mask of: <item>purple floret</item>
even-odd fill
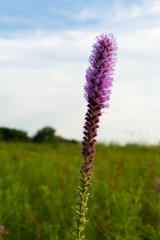
[[[88,174],[93,168],[93,161],[95,154],[95,147],[97,132],[99,125],[99,118],[102,114],[102,109],[109,107],[109,102],[111,91],[110,89],[112,85],[113,79],[113,74],[114,68],[116,61],[117,49],[117,45],[115,37],[111,34],[107,35],[102,34],[96,38],[97,40],[93,47],[92,53],[89,59],[90,66],[87,70],[86,75],[86,83],[84,87],[85,91],[85,97],[88,103],[87,107],[87,111],[85,119],[83,138],[82,144],[83,144],[82,152],[85,162],[82,166],[82,170]]]
[[[98,38],[97,36],[97,41],[93,46],[92,54],[91,55],[89,59],[90,65],[91,66],[87,69],[86,76],[85,93],[85,97],[88,103],[89,103],[93,106],[97,106],[98,105],[101,109],[107,107],[108,107],[108,102],[110,98],[111,91],[110,89],[112,85],[113,78],[112,77],[116,60],[117,45],[115,37],[112,34],[106,35],[101,34]]]

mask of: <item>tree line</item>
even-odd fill
[[[79,142],[75,140],[74,139],[70,140],[64,138],[56,135],[56,131],[54,128],[47,126],[46,126],[36,132],[37,133],[33,136],[32,137],[28,136],[28,133],[22,130],[8,128],[6,127],[0,127],[0,142],[27,142],[42,143],[46,142],[50,143],[54,142],[55,143],[71,143],[75,144]]]

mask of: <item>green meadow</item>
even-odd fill
[[[9,143],[0,145],[0,225],[5,226],[6,231],[10,231],[7,239],[14,240],[73,240],[73,219],[75,210],[79,169],[82,162],[81,151],[81,146],[77,144],[52,144]],[[127,145],[123,147],[114,145],[106,146],[102,144],[96,146],[96,155],[93,179],[93,183],[90,189],[91,194],[90,196],[88,216],[89,219],[86,230],[86,239],[92,240],[160,240],[160,191],[160,183],[158,184],[155,179],[160,178],[160,147],[156,146],[149,146]]]

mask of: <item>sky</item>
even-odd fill
[[[110,103],[110,108],[106,109],[101,119],[98,135],[98,141],[108,143],[116,143],[123,144],[136,142],[146,144],[158,144],[160,140],[160,63],[160,0],[154,0],[65,0],[30,0],[26,1],[20,0],[0,0],[0,122],[0,126],[15,128],[27,131],[29,135],[33,135],[44,126],[50,126],[56,129],[56,134],[67,138],[81,140],[87,103],[84,98],[84,88],[86,71],[89,65],[88,61],[96,36],[102,33],[112,33],[116,36],[118,47],[117,63],[115,68],[114,81]]]

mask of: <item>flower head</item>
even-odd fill
[[[88,103],[88,108],[85,119],[84,130],[83,143],[82,141],[83,146],[82,153],[86,162],[82,165],[82,169],[85,169],[89,172],[93,167],[93,162],[95,151],[95,147],[97,132],[98,125],[99,121],[99,117],[100,117],[102,113],[102,109],[109,106],[108,102],[110,98],[111,91],[110,89],[112,85],[114,68],[116,61],[117,49],[117,45],[115,37],[112,34],[106,35],[101,34],[97,39],[97,42],[93,46],[92,54],[89,58],[90,66],[87,70],[86,75],[86,83],[84,87],[85,91],[85,97]],[[86,168],[85,167],[86,164]]]
[[[91,55],[89,59],[90,65],[90,66],[87,70],[86,74],[85,95],[87,102],[93,106],[97,106],[98,105],[100,110],[101,109],[107,107],[108,107],[108,102],[110,98],[111,91],[110,89],[112,85],[113,78],[112,77],[116,60],[117,50],[117,45],[115,37],[112,34],[106,35],[101,34],[98,38],[97,36],[97,41],[93,46],[92,54]]]
[[[0,228],[0,236],[8,235],[10,233],[7,231],[5,231],[5,227],[1,225]],[[1,236],[0,238],[1,240]],[[5,237],[5,239],[6,239],[6,238]]]
[[[4,226],[0,226],[0,233],[3,233],[5,228]]]

